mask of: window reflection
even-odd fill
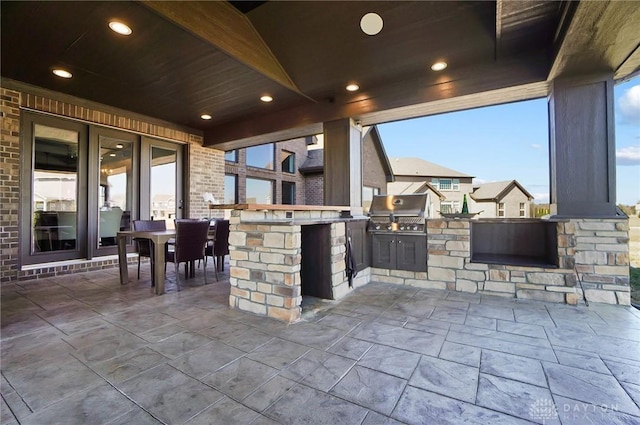
[[[251,178],[246,178],[246,203],[263,204],[273,204],[273,183],[271,180],[267,180]]]
[[[246,165],[248,166],[272,170],[274,169],[274,144],[267,144],[258,146],[250,147],[246,149]]]
[[[151,189],[150,197],[151,201],[151,219],[158,220],[165,220],[167,229],[173,229],[177,211],[176,196],[176,171],[177,151],[153,146],[151,149],[151,173],[150,177]]]
[[[33,224],[32,252],[71,250],[76,249],[77,241],[77,199],[78,153],[78,132],[35,124],[35,132],[33,186],[32,198]]]
[[[121,230],[127,230],[130,226],[130,208],[129,203],[132,198],[131,187],[133,144],[129,142],[107,137],[100,137],[100,189],[98,231],[99,235],[98,246],[111,246],[116,244],[116,233]]]
[[[233,204],[237,203],[237,175],[225,175],[224,186],[224,204]]]

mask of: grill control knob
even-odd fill
[[[414,230],[418,230],[418,226],[417,225],[413,225],[412,228]]]
[[[376,230],[379,230],[381,226],[378,224],[376,224],[375,227]]]
[[[400,230],[405,230],[405,226],[403,225],[401,225],[400,228]]]
[[[391,224],[387,225],[387,230],[391,230],[392,228]]]

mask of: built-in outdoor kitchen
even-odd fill
[[[444,218],[425,219],[426,195],[382,195],[374,197],[368,216],[355,213],[349,207],[290,205],[212,205],[214,209],[230,208],[230,307],[294,323],[301,318],[303,296],[334,300],[342,298],[354,288],[375,281],[427,288],[574,304],[581,298],[581,286],[593,296],[624,304],[628,294],[623,288],[624,270],[617,262],[624,262],[623,253],[607,252],[610,241],[624,231],[619,229],[621,220],[577,220]]]

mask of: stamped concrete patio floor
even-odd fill
[[[228,280],[203,286],[196,277],[178,293],[170,283],[168,295],[151,295],[148,277],[120,287],[117,268],[16,284],[2,287],[1,424],[24,424],[366,424],[636,424],[640,423],[640,314],[632,308],[597,305],[575,307],[374,283],[358,289],[340,302],[306,301],[302,322],[290,325],[228,309]]]

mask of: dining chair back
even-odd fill
[[[167,261],[174,263],[176,275],[176,283],[179,291],[180,289],[180,279],[178,271],[178,267],[179,263],[193,263],[197,260],[204,260],[204,280],[206,285],[206,271],[205,248],[207,242],[210,222],[205,220],[176,219],[175,224],[176,236],[175,240],[174,251],[167,252]]]
[[[136,245],[136,250],[138,253],[138,279],[140,279],[140,258],[145,257],[150,258],[151,262],[152,282],[153,280],[153,264],[154,264],[152,243],[149,239],[133,238]],[[166,230],[166,222],[163,220],[133,220],[133,231],[162,231]]]

